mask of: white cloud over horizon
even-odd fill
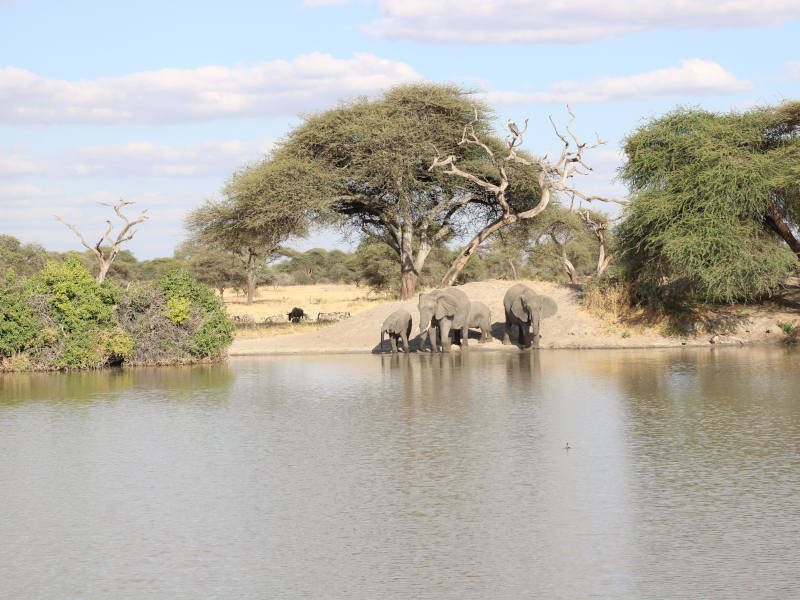
[[[315,52],[296,57],[290,61],[276,60],[252,66],[208,66],[191,69],[166,69],[133,73],[119,77],[74,81],[45,78],[27,70],[10,66],[0,69],[0,123],[45,125],[70,123],[116,125],[181,123],[230,118],[270,118],[326,108],[343,97],[375,93],[396,84],[423,79],[418,73],[406,63],[384,59],[368,53],[354,53],[351,59],[340,59],[327,54]]]
[[[594,0],[573,0],[567,3],[560,0],[535,1],[531,0],[441,0],[433,4],[427,0],[378,0],[377,5],[384,17],[364,27],[369,32],[383,37],[437,43],[462,44],[563,43],[603,40],[643,31],[674,28],[716,30],[730,28],[767,27],[800,18],[800,3],[789,0],[741,0],[721,2],[687,2],[683,0],[652,0],[633,7],[628,0],[609,0],[601,3]]]
[[[680,61],[680,66],[659,69],[645,73],[621,77],[606,77],[587,82],[562,81],[552,84],[548,91],[536,92],[504,91],[489,91],[482,95],[487,102],[498,105],[511,105],[557,103],[591,103],[615,101],[633,101],[675,95],[701,96],[736,93],[755,89],[751,82],[737,79],[734,75],[715,62],[695,58]]]
[[[0,155],[0,176],[33,175],[41,177],[195,177],[226,177],[239,167],[262,158],[271,150],[274,141],[267,139],[257,142],[243,142],[239,140],[217,141],[210,140],[191,145],[158,145],[148,141],[133,141],[122,144],[78,147],[49,156],[37,157],[15,154],[7,156]]]

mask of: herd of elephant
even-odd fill
[[[468,329],[479,328],[481,332],[479,344],[491,340],[491,315],[489,307],[484,303],[470,300],[464,292],[456,288],[436,289],[428,293],[420,294],[419,299],[421,350],[425,350],[426,336],[432,352],[441,351],[448,352],[452,343],[459,343],[462,349],[468,347]],[[538,294],[526,285],[519,283],[508,289],[504,297],[505,329],[503,344],[510,344],[512,327],[517,326],[519,330],[519,343],[524,347],[539,347],[541,320],[555,315],[558,309],[555,301],[550,297]],[[410,352],[409,339],[412,327],[412,316],[406,309],[399,309],[387,317],[381,328],[381,348],[388,333],[392,352],[397,353],[402,340],[400,351]]]

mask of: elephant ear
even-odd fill
[[[511,311],[514,316],[518,319],[523,322],[527,322],[529,320],[529,316],[522,303],[521,297],[517,297],[511,304]]]
[[[541,318],[548,318],[553,316],[557,313],[558,309],[556,302],[551,298],[547,296],[540,296],[541,306]]]
[[[437,320],[440,320],[449,315],[454,315],[457,309],[456,300],[447,294],[440,294],[436,300],[435,311],[434,315]]]

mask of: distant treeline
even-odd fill
[[[577,218],[554,202],[540,219],[511,227],[480,248],[458,277],[457,283],[495,279],[530,278],[568,283],[595,273],[598,246],[592,235]],[[261,265],[258,271],[258,285],[284,286],[324,283],[346,283],[399,295],[396,254],[388,244],[368,238],[353,252],[316,248],[303,252],[282,247],[278,260],[269,265]],[[139,261],[130,250],[120,250],[106,278],[123,288],[132,282],[155,281],[176,269],[183,269],[199,281],[220,292],[225,289],[246,291],[246,272],[239,258],[229,253],[188,241],[178,246],[172,257]],[[91,252],[53,252],[36,243],[24,244],[12,236],[0,234],[0,273],[11,270],[19,277],[31,277],[49,261],[62,262],[69,257],[81,263],[93,277],[97,275],[98,262]],[[437,287],[458,252],[440,244],[432,249],[420,275],[422,287]]]

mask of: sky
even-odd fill
[[[59,251],[82,250],[79,239],[52,215],[76,225],[93,244],[101,236],[113,212],[99,202],[133,201],[126,211],[133,218],[146,209],[150,217],[125,247],[141,260],[170,255],[185,237],[184,216],[207,199],[214,199],[236,169],[265,157],[274,143],[307,114],[330,109],[341,100],[362,95],[375,96],[391,86],[413,81],[452,82],[472,89],[495,108],[499,122],[531,120],[522,148],[537,155],[560,150],[547,116],[564,126],[568,102],[577,116],[572,126],[578,137],[594,142],[596,134],[608,143],[584,155],[593,172],[576,183],[585,193],[624,198],[627,191],[614,177],[622,160],[621,139],[647,120],[682,105],[723,112],[800,98],[800,0],[651,1],[637,4],[619,0],[441,0],[170,1],[0,0],[0,232]],[[298,249],[353,247],[334,232],[316,229],[309,238],[291,244]]]

